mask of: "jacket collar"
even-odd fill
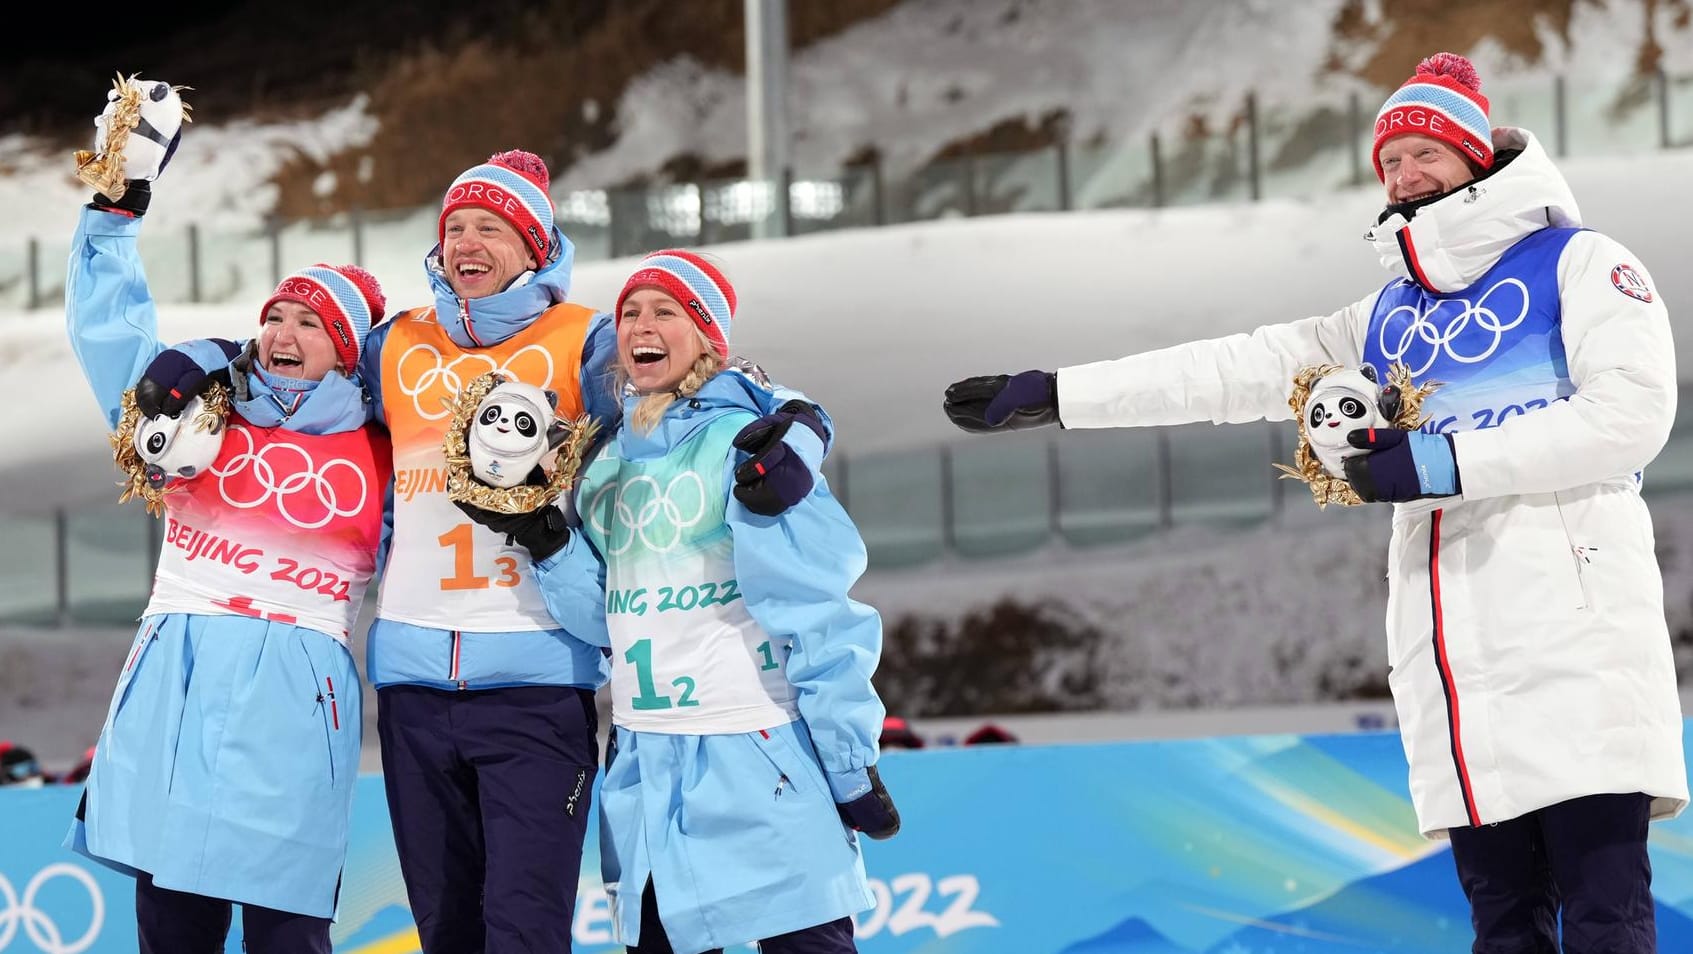
[[[619,455],[625,460],[639,460],[661,456],[686,440],[696,431],[722,414],[737,410],[761,413],[759,394],[761,386],[739,369],[726,368],[708,379],[692,397],[679,397],[671,404],[653,431],[645,434],[637,433],[628,421],[641,396],[632,392],[624,395],[624,418],[618,434]]]
[[[555,226],[553,233],[554,255],[537,271],[526,273],[501,292],[474,300],[460,300],[446,279],[439,244],[426,257],[425,266],[434,296],[437,320],[453,341],[463,348],[480,348],[499,343],[525,329],[545,310],[568,299],[575,247]]]
[[[1480,178],[1425,205],[1407,210],[1393,210],[1365,234],[1387,269],[1435,294],[1459,291],[1479,280],[1507,250],[1527,235],[1548,227],[1580,227],[1580,212],[1569,187],[1536,138],[1526,130],[1500,126],[1493,130],[1495,152],[1521,150],[1516,156]]]

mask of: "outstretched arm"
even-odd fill
[[[1195,341],[1115,359],[1061,368],[1054,372],[1030,371],[1019,374],[979,376],[955,382],[948,390],[942,405],[949,418],[963,430],[978,431],[1013,430],[1061,422],[1065,428],[1085,428],[1170,425],[1209,421],[1217,424],[1287,419],[1291,413],[1287,402],[1295,373],[1311,364],[1355,365],[1362,360],[1363,338],[1379,292],[1331,314],[1260,327],[1252,332]]]

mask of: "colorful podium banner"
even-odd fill
[[[1341,954],[1462,951],[1470,945],[1468,915],[1445,844],[1417,836],[1406,787],[1406,766],[1396,732],[1314,736],[1281,735],[1087,745],[977,747],[887,752],[881,771],[905,819],[903,832],[889,842],[866,842],[865,855],[878,905],[857,917],[859,947],[867,954],[1107,954]],[[60,847],[79,789],[0,790],[0,954],[112,954],[135,949],[132,883]],[[339,917],[334,933],[338,953],[407,954],[418,949],[393,846],[380,778],[361,778]],[[1651,845],[1661,950],[1693,950],[1693,814],[1654,825]],[[589,837],[574,925],[576,954],[615,952],[595,838]],[[239,916],[228,949],[239,951]]]

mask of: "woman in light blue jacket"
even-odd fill
[[[157,337],[157,315],[137,249],[138,234],[162,160],[125,149],[127,183],[117,199],[98,193],[82,211],[70,253],[66,300],[69,340],[110,427],[133,414],[195,426],[194,401],[215,378],[229,385],[230,411],[204,444],[211,458],[170,462],[162,497],[163,544],[150,597],[120,671],[66,846],[135,879],[138,950],[144,954],[213,954],[224,950],[234,904],[242,905],[244,950],[257,954],[329,954],[360,752],[361,682],[347,643],[375,564],[390,464],[387,436],[368,425],[369,403],[356,375],[360,348],[372,324],[382,320],[385,302],[375,278],[355,266],[312,266],[286,277],[250,320],[256,336],[244,345],[210,339],[167,350]],[[146,83],[141,111],[149,130],[177,129],[181,106],[166,83]],[[148,142],[139,131],[128,140],[133,148]]]
[[[760,515],[735,493],[737,469],[748,465],[742,428],[760,416],[762,384],[726,365],[735,292],[717,268],[694,252],[671,250],[649,254],[623,289],[616,311],[619,377],[625,382],[623,423],[584,467],[573,496],[577,518],[569,521],[554,507],[511,517],[462,505],[472,516],[530,548],[549,608],[570,631],[600,639],[611,651],[614,738],[600,797],[603,867],[618,938],[637,954],[702,952],[758,940],[764,952],[853,952],[851,914],[872,907],[856,831],[881,839],[895,834],[900,820],[875,768],[884,709],[871,682],[883,639],[878,613],[848,596],[866,561],[863,539],[820,477],[797,505],[775,516]],[[773,425],[786,432],[814,426],[802,412]]]

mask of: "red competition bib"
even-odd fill
[[[332,435],[308,435],[278,428],[257,427],[231,413],[222,447],[213,465],[201,475],[177,482],[166,496],[164,541],[147,614],[184,613],[251,616],[306,626],[346,642],[373,572],[382,528],[383,499],[392,468],[389,441],[381,429],[372,425]]]

